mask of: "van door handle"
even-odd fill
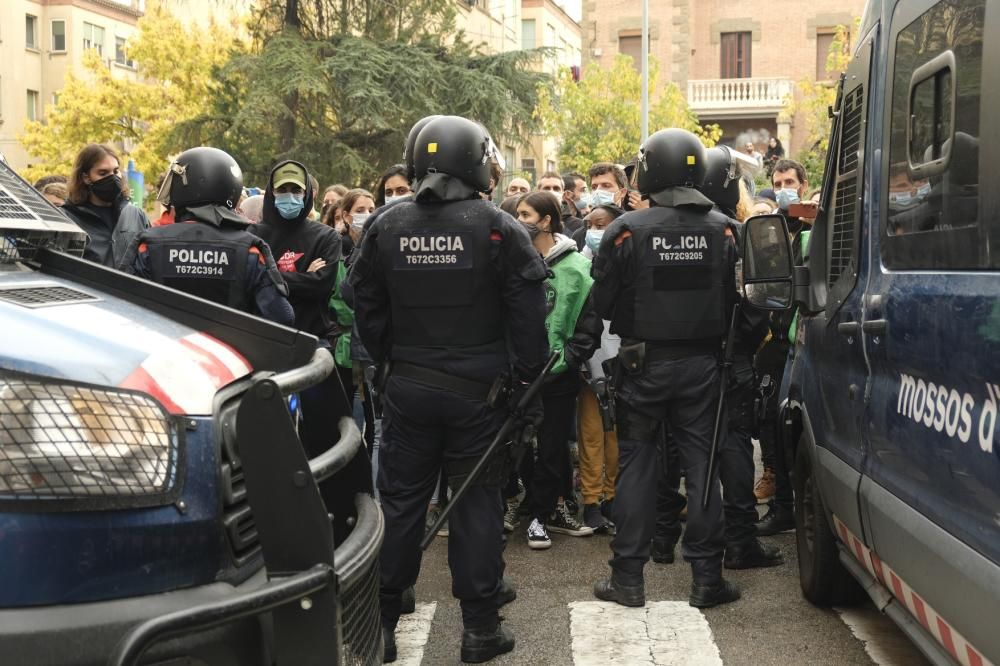
[[[848,322],[842,322],[837,325],[837,330],[839,334],[846,336],[850,336],[854,335],[858,332],[859,326],[858,322],[850,321]]]
[[[874,319],[863,322],[862,329],[865,333],[873,335],[883,335],[886,333],[888,326],[887,320],[883,319]]]

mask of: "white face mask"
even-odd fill
[[[353,230],[360,232],[363,230],[365,223],[370,216],[370,213],[360,213],[356,214],[351,214],[351,226]]]
[[[385,205],[388,205],[398,201],[407,199],[411,198],[412,194],[407,194],[403,195],[394,196],[390,195],[385,197]]]

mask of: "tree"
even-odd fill
[[[174,133],[175,125],[198,114],[205,98],[213,95],[219,84],[212,74],[239,46],[231,31],[214,25],[205,30],[184,26],[156,0],[149,0],[146,15],[139,19],[137,33],[128,41],[128,56],[138,62],[138,81],[116,78],[97,52],[92,50],[84,54],[82,74],[69,73],[56,105],[47,106],[44,121],[27,122],[20,140],[36,160],[23,174],[30,180],[48,173],[69,173],[76,154],[88,142],[111,142],[130,147],[129,154],[150,180],[155,180],[164,169],[167,155],[187,147],[176,143]]]
[[[585,67],[578,83],[567,70],[560,75],[553,90],[541,90],[537,114],[549,133],[559,138],[559,158],[562,169],[585,172],[593,162],[606,161],[624,163],[635,157],[640,143],[641,124],[640,111],[641,78],[628,56],[618,55],[609,70],[593,62]],[[718,125],[701,126],[678,87],[673,83],[657,86],[658,64],[654,58],[650,58],[650,131],[673,127],[687,129],[697,134],[706,146],[712,146],[722,136]]]
[[[402,160],[402,147],[410,127],[424,115],[453,114],[473,118],[486,126],[501,145],[504,141],[519,143],[538,125],[533,115],[539,84],[550,78],[531,69],[544,52],[524,51],[487,55],[453,30],[453,4],[448,0],[416,0],[409,2],[382,0],[282,0],[263,5],[256,25],[253,49],[233,59],[221,72],[221,82],[207,111],[177,127],[186,141],[225,146],[243,166],[247,180],[265,181],[274,162],[288,157],[303,162],[321,182],[372,183],[381,170]]]
[[[826,156],[828,151],[831,126],[829,112],[836,102],[838,84],[835,82],[804,79],[797,84],[797,96],[789,96],[782,117],[791,118],[801,111],[806,126],[805,149],[798,152],[795,157],[805,167],[809,181],[815,187],[819,187],[823,182]],[[849,26],[841,25],[837,29],[829,49],[826,64],[826,72],[834,78],[847,69],[851,55]],[[853,31],[857,33],[860,21],[856,20]]]

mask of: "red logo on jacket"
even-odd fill
[[[279,271],[284,272],[297,272],[296,263],[300,258],[304,256],[304,253],[297,253],[292,250],[288,250],[276,261]]]

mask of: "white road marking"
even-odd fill
[[[913,666],[927,663],[926,659],[890,618],[871,607],[862,607],[858,608],[834,608],[855,637],[862,643],[866,652],[876,665],[883,666]]]
[[[634,666],[722,666],[722,661],[707,621],[700,611],[681,601],[648,602],[644,608],[626,608],[610,602],[587,601],[570,603],[572,652],[575,666],[604,666],[610,664]]]
[[[414,613],[401,616],[395,632],[398,657],[396,663],[400,666],[420,666],[436,609],[437,602],[418,603]]]

